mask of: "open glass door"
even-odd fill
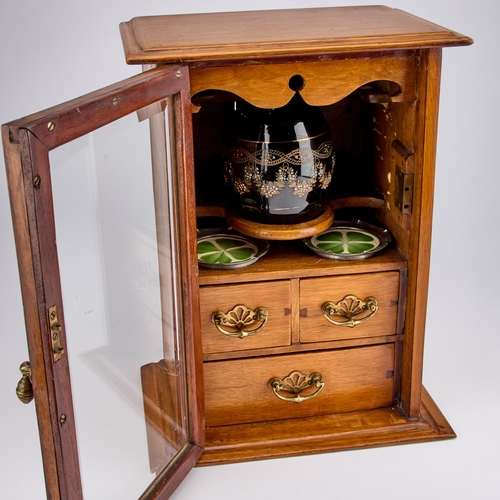
[[[199,330],[195,212],[188,70],[181,66],[151,71],[70,102],[4,126],[4,141],[26,320],[34,392],[38,415],[48,497],[65,499],[105,499],[168,498],[199,457],[204,445],[201,361]]]

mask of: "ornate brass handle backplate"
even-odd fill
[[[293,371],[288,376],[283,379],[277,378],[270,379],[268,385],[273,391],[276,397],[284,401],[299,403],[312,399],[318,395],[324,387],[324,383],[322,380],[322,374],[315,372],[308,376],[299,371]],[[317,388],[315,392],[306,396],[303,396],[299,393],[313,386]],[[279,393],[282,391],[291,394],[294,396],[285,396]]]
[[[226,313],[221,311],[217,311],[212,314],[212,321],[220,332],[228,336],[243,338],[253,335],[261,331],[267,323],[268,317],[268,310],[264,307],[258,307],[254,310],[250,309],[244,305],[239,304]],[[255,324],[258,324],[257,328],[251,329]]]
[[[322,312],[326,319],[331,323],[337,326],[342,326],[353,327],[367,321],[375,315],[378,309],[378,305],[377,300],[373,297],[367,297],[364,301],[358,298],[354,295],[347,295],[342,300],[337,303],[329,302],[331,301],[325,302],[322,306]],[[356,319],[356,317],[367,312],[369,310],[369,314]],[[345,319],[340,321],[334,319],[335,316]]]

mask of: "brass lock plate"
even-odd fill
[[[50,332],[52,348],[53,357],[53,361],[56,362],[60,359],[65,352],[61,345],[60,334],[62,327],[58,320],[57,307],[54,305],[49,308],[49,320]]]

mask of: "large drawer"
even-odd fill
[[[300,313],[299,328],[300,342],[304,343],[346,339],[396,334],[399,290],[399,272],[382,272],[331,277],[304,279],[300,281]]]
[[[338,413],[389,406],[393,403],[394,377],[394,343],[375,346],[317,352],[227,361],[205,362],[204,367],[206,426],[217,426]],[[275,391],[269,386],[272,379],[280,379],[281,383],[292,391],[279,390],[280,382],[274,380]],[[308,378],[318,372],[322,378],[314,377],[308,382]],[[296,403],[297,395],[305,400]],[[302,383],[306,388],[302,391],[298,390]]]
[[[203,354],[262,348],[284,346],[291,345],[291,319],[290,284],[288,280],[281,281],[219,286],[206,286],[200,287],[200,297]],[[250,319],[257,314],[260,318],[254,321]],[[241,331],[235,325],[239,323]]]

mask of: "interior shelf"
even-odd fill
[[[388,247],[378,254],[365,260],[351,261],[340,261],[323,258],[310,252],[302,241],[293,241],[283,242],[271,242],[269,252],[257,262],[246,268],[231,270],[215,270],[200,267],[199,280],[200,285],[220,285],[235,283],[322,276],[329,276],[364,273],[389,271],[405,269],[407,265],[406,260],[402,254],[393,246]]]

